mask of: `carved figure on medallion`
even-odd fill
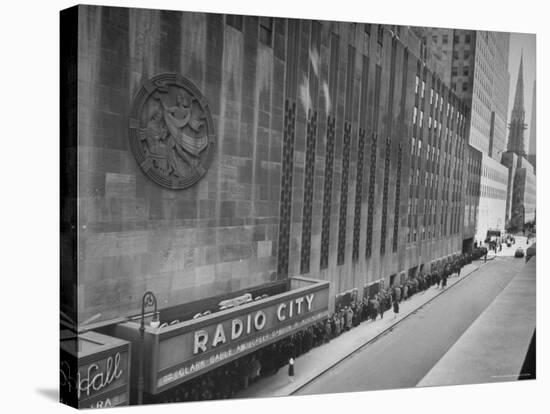
[[[130,139],[132,150],[141,167],[147,175],[159,184],[172,189],[186,188],[198,181],[205,174],[212,157],[215,136],[212,120],[207,103],[198,89],[188,80],[176,74],[162,74],[153,78],[142,87],[136,96],[130,119]]]

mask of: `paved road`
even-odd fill
[[[420,381],[450,348],[520,270],[525,264],[524,260],[507,257],[499,257],[487,262],[480,270],[471,275],[399,324],[390,332],[382,336],[343,361],[334,368],[299,390],[296,394],[312,394],[415,387]]]

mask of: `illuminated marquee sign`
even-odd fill
[[[147,328],[145,335],[146,362],[145,369],[145,389],[152,394],[158,393],[283,338],[316,322],[327,316],[328,312],[329,282],[299,278],[298,288],[270,297],[196,319],[157,329]],[[138,324],[131,322],[127,322],[118,326],[117,335],[128,339],[137,338],[135,334]]]
[[[81,408],[103,408],[128,405],[129,401],[129,343],[118,339],[92,332],[87,332],[76,338],[61,342],[61,356],[60,375],[61,395],[66,396]]]

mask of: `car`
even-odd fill
[[[525,257],[524,256],[525,254],[523,249],[521,248],[517,248],[514,254],[514,257],[519,258]]]
[[[526,251],[525,260],[528,261],[532,256],[536,255],[536,242],[526,249]]]

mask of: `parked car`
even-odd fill
[[[514,255],[516,258],[520,258],[524,257],[525,254],[523,249],[521,248],[517,248]]]
[[[536,242],[526,249],[526,251],[525,260],[528,261],[532,256],[536,255]]]

